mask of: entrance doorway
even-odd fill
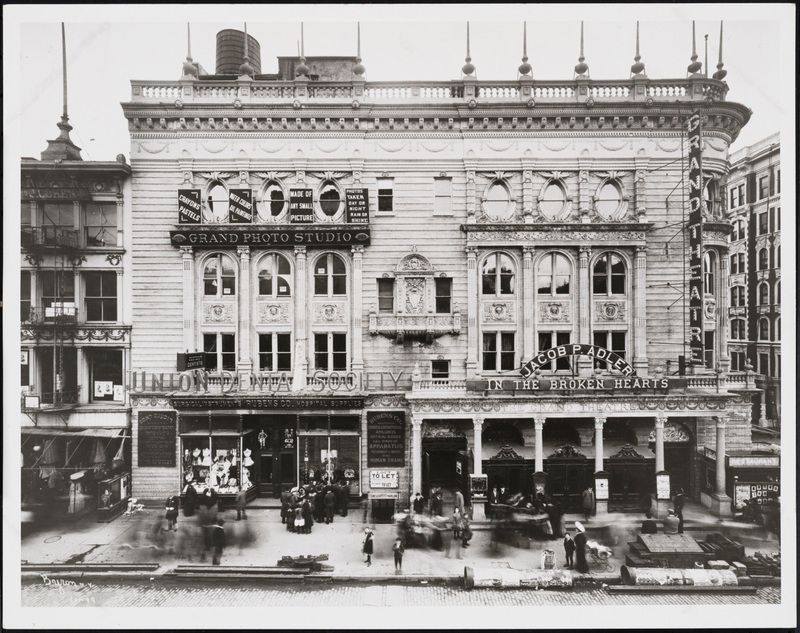
[[[447,438],[425,438],[422,443],[423,455],[422,471],[423,486],[422,493],[425,497],[429,496],[431,488],[441,487],[447,489],[460,488],[466,497],[469,469],[466,437],[449,437]]]
[[[580,512],[581,508],[581,494],[593,481],[593,464],[588,458],[571,445],[563,445],[545,461],[544,467],[547,478],[546,490],[552,499],[560,504],[563,512],[571,513]]]
[[[645,505],[645,497],[654,490],[655,480],[655,463],[653,459],[649,459],[638,453],[632,445],[626,444],[618,452],[607,459],[605,463],[605,469],[609,474],[609,511],[628,512],[637,512],[650,505]]]
[[[698,494],[694,489],[692,474],[696,467],[696,445],[693,435],[685,425],[677,421],[669,420],[665,423],[664,432],[664,468],[670,475],[670,486],[672,495],[681,488],[688,497]],[[649,448],[655,453],[655,432],[652,431],[649,438]]]
[[[259,496],[270,496],[278,498],[283,490],[288,490],[297,484],[297,456],[296,416],[261,416],[245,417],[245,424],[253,429],[245,436],[245,447],[250,450],[253,461],[251,477],[256,486]]]

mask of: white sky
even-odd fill
[[[781,62],[780,19],[767,6],[757,14],[761,19],[736,19],[737,7],[597,5],[593,7],[518,5],[426,7],[423,12],[431,17],[424,22],[407,21],[420,10],[401,6],[236,7],[184,6],[165,11],[160,7],[92,7],[90,12],[66,6],[36,12],[20,26],[20,102],[7,100],[12,122],[19,121],[22,155],[37,157],[55,135],[61,107],[60,19],[66,21],[70,121],[74,127],[73,139],[83,150],[84,159],[111,160],[119,153],[130,154],[127,127],[119,103],[130,99],[130,79],[178,80],[186,51],[186,20],[192,20],[192,58],[214,73],[216,32],[224,28],[240,28],[246,18],[249,32],[261,43],[262,73],[277,72],[277,55],[296,55],[300,18],[305,19],[305,55],[355,55],[357,18],[362,21],[362,54],[368,80],[449,80],[459,78],[465,55],[465,20],[471,20],[471,53],[479,79],[514,80],[521,55],[523,19],[528,21],[528,52],[535,79],[571,79],[578,54],[579,20],[585,18],[585,52],[592,78],[627,79],[634,54],[634,22],[640,17],[641,53],[649,77],[655,79],[684,77],[691,52],[691,18],[697,18],[697,44],[700,61],[704,58],[704,34],[708,34],[710,73],[716,68],[720,16],[725,16],[724,59],[730,91],[727,99],[748,105],[754,114],[734,147],[754,142],[778,130],[777,120],[790,114],[794,106],[780,101],[777,90]],[[54,22],[41,23],[43,16]]]

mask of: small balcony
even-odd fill
[[[74,303],[70,302],[54,302],[49,306],[32,306],[27,309],[27,316],[24,310],[22,315],[23,319],[22,322],[32,325],[73,325],[77,323],[78,317],[78,312]]]
[[[75,386],[71,389],[52,392],[48,392],[24,394],[22,397],[21,406],[22,411],[30,412],[41,411],[55,411],[73,408],[79,404],[80,386]]]
[[[76,229],[71,229],[58,226],[45,226],[41,227],[23,227],[21,231],[21,247],[28,250],[74,250],[79,248],[79,233]]]

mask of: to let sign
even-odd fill
[[[186,189],[180,189],[178,192],[178,220],[179,224],[201,224],[201,194],[200,190]]]
[[[346,222],[350,223],[365,224],[369,223],[368,189],[345,189],[346,207]]]
[[[689,339],[691,359],[694,364],[704,364],[704,323],[703,252],[703,184],[701,138],[701,117],[699,112],[694,112],[687,121],[688,161],[688,194],[689,208],[688,225],[690,254],[689,259]]]
[[[369,412],[367,419],[367,431],[368,467],[405,467],[405,423],[404,412]]]
[[[176,439],[177,433],[176,412],[172,411],[164,412],[140,412],[138,420],[138,467],[176,467]]]
[[[313,223],[314,218],[313,205],[313,191],[310,189],[290,189],[289,207],[290,223]]]
[[[253,219],[253,208],[252,191],[245,189],[231,189],[229,196],[229,221],[232,223],[252,223]]]
[[[387,488],[394,489],[399,488],[399,475],[398,471],[391,470],[374,470],[370,472],[370,488]]]

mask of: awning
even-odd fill
[[[55,437],[59,436],[64,437],[85,437],[108,438],[122,437],[126,430],[117,428],[113,429],[101,428],[94,428],[70,431],[70,430],[24,427],[21,429],[22,435],[30,435]]]

